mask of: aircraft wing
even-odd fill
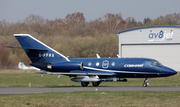
[[[49,74],[53,75],[51,74],[60,75],[73,76],[90,76],[93,75],[91,76],[97,75],[110,76],[114,75],[113,74],[107,73],[74,73],[60,72],[37,72],[35,73],[44,74]]]

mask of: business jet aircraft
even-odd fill
[[[164,66],[156,60],[147,58],[102,58],[98,55],[97,54],[98,58],[81,58],[67,57],[56,51],[28,34],[14,34],[14,35],[22,47],[16,47],[8,46],[6,47],[13,48],[18,48],[23,49],[29,58],[32,62],[30,65],[49,72],[41,72],[39,73],[46,74],[55,74],[59,75],[58,78],[61,74],[62,75],[73,77],[71,80],[75,82],[81,82],[81,85],[84,87],[88,86],[89,82],[92,82],[92,85],[98,87],[101,82],[108,81],[128,81],[124,78],[145,78],[145,80],[143,84],[144,87],[147,87],[149,78],[158,77],[165,77],[169,76],[174,75],[178,72],[170,68]]]

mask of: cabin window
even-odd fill
[[[157,66],[162,66],[162,64],[160,62],[156,61],[151,61],[151,64]]]
[[[90,62],[89,61],[88,66],[91,66],[93,64]]]
[[[115,66],[115,62],[112,62],[112,66]]]
[[[99,66],[99,62],[96,62],[96,66]]]
[[[152,63],[149,61],[145,61],[145,65],[150,65]]]

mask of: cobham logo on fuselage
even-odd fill
[[[125,64],[124,67],[143,67],[145,65],[143,64]]]
[[[110,61],[106,60],[102,62],[102,68],[108,68],[109,64],[109,62]]]
[[[147,41],[167,41],[172,40],[173,36],[173,31],[170,32],[164,31],[161,30],[159,33],[150,33],[148,36],[149,40]]]

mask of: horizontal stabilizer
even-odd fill
[[[11,48],[24,49],[37,51],[49,51],[47,50],[37,48],[25,47],[16,47],[10,46],[6,46],[4,47]]]

